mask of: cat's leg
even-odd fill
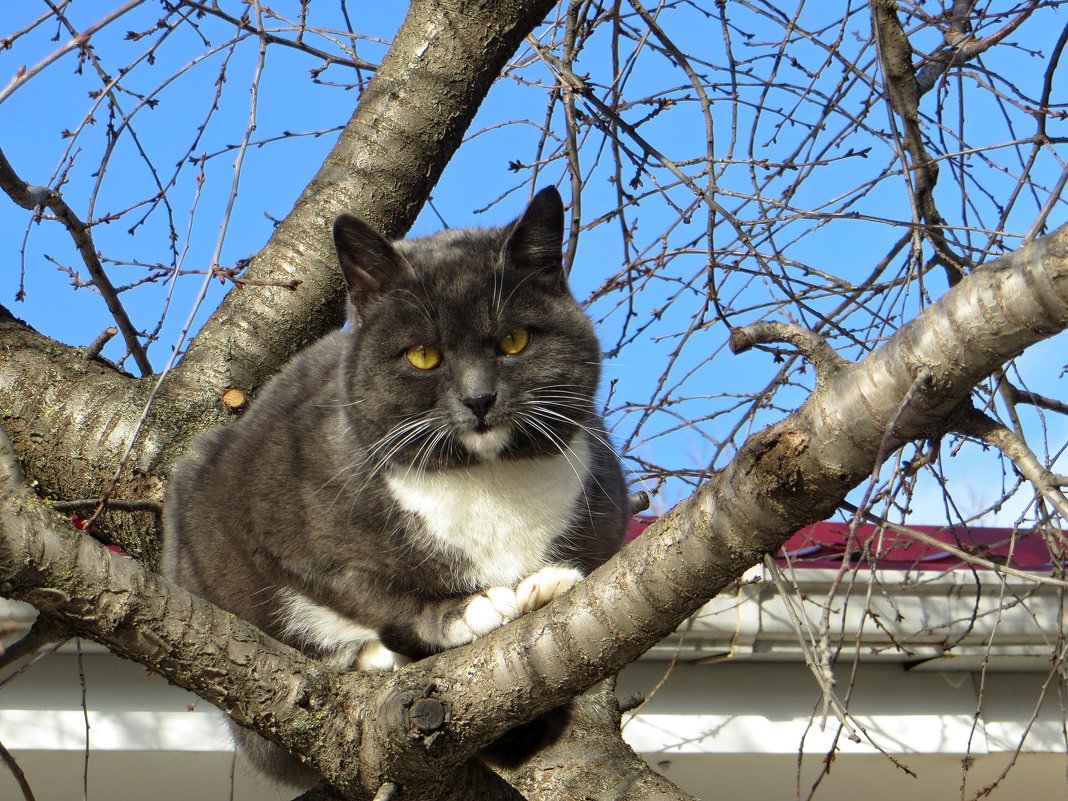
[[[417,632],[436,649],[451,648],[466,644],[497,629],[519,617],[522,613],[515,589],[508,587],[491,587],[473,595],[458,599],[455,608],[443,612],[438,620],[431,621],[431,626]]]
[[[306,596],[290,588],[280,595],[280,618],[284,638],[304,652],[321,659],[326,664],[338,670],[352,669],[382,671],[394,670],[411,661],[403,655],[387,648],[382,642],[375,629],[360,624],[330,608],[316,603]]]

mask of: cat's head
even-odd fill
[[[356,315],[349,356],[343,369],[349,422],[362,443],[371,448],[376,468],[393,462],[432,469],[495,459],[565,453],[576,433],[595,421],[594,401],[599,375],[600,351],[591,323],[569,290],[562,264],[563,205],[555,188],[539,191],[519,220],[503,228],[451,230],[416,239],[390,243],[360,219],[342,214],[334,223],[335,245]]]

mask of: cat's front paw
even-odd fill
[[[447,635],[451,647],[468,643],[518,618],[521,613],[515,590],[505,587],[491,587],[472,597],[464,608],[462,616],[453,621],[449,628]]]
[[[585,577],[582,572],[572,567],[557,565],[549,565],[523,580],[516,589],[517,602],[521,613],[526,613],[542,607],[554,598],[570,589]]]

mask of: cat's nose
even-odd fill
[[[464,405],[470,408],[480,422],[484,422],[485,417],[497,397],[496,393],[486,393],[475,396],[464,397],[460,399]]]

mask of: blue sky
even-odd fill
[[[104,173],[96,200],[96,215],[125,209],[177,174],[168,209],[158,208],[130,234],[143,213],[134,211],[95,229],[98,249],[120,260],[170,264],[180,258],[184,270],[204,270],[217,240],[233,173],[233,152],[225,149],[240,142],[250,113],[249,82],[256,70],[256,46],[252,38],[231,52],[222,47],[230,36],[225,25],[209,19],[177,31],[155,52],[155,64],[141,63],[123,84],[145,96],[205,50],[204,37],[220,50],[177,76],[157,96],[159,104],[135,115],[137,139],[123,135]],[[357,93],[309,80],[309,70],[320,66],[316,58],[283,47],[269,47],[253,138],[270,140],[285,131],[309,134],[248,151],[220,261],[225,267],[257,251],[271,232],[271,218],[283,218],[337,136],[331,131],[349,118]],[[530,163],[545,113],[545,89],[530,83],[552,84],[546,68],[536,64],[498,81],[412,232],[507,221],[523,210],[526,188],[475,214],[524,179],[508,166],[514,160]],[[83,217],[106,148],[107,109],[99,107],[95,121],[72,141],[60,132],[78,130],[100,81],[89,64],[76,73],[77,57],[69,53],[2,102],[0,145],[23,180],[55,186],[55,176],[74,159],[61,192]],[[28,212],[0,201],[0,240],[6,257],[0,270],[0,303],[57,340],[85,345],[112,323],[101,299],[90,289],[71,290],[71,279],[48,256],[86,276],[68,237],[54,222],[30,223]],[[676,342],[675,335],[704,303],[701,285],[679,289],[703,270],[702,217],[666,232],[675,212],[654,193],[631,211],[639,251],[655,253],[663,242],[674,248],[695,239],[692,254],[674,255],[664,275],[641,292],[641,320],[668,309],[647,331],[605,365],[605,378],[615,381],[614,406],[639,403],[649,395]],[[742,105],[736,121],[722,96],[713,105],[717,159],[741,158],[750,133],[773,161],[784,153],[783,141],[812,116],[819,105],[804,98],[813,72],[828,56],[809,42],[799,42],[790,52],[799,65],[777,67],[778,86],[768,95],[767,108],[783,109],[757,118]],[[725,389],[736,396],[759,390],[778,369],[769,355],[724,353],[728,330],[715,324],[691,337],[667,383],[677,383],[681,422],[730,407],[731,401],[712,399]],[[786,221],[776,230],[791,259],[818,265],[843,279],[865,275],[900,229],[841,219],[822,228],[803,218]],[[880,166],[894,155],[876,141],[868,158],[843,157],[845,146],[806,156],[832,158],[790,202],[821,206],[854,187],[866,170],[880,183],[853,206],[907,221],[909,212],[901,180],[881,180]],[[136,325],[150,331],[168,302],[158,342],[149,351],[156,368],[161,368],[203,282],[201,275],[135,287],[122,295]],[[728,412],[697,427],[680,426],[680,417],[655,417],[634,444],[635,452],[667,464],[701,466],[733,419]],[[704,122],[686,86],[665,95],[672,105],[643,125],[641,131],[670,158],[685,160],[704,149]],[[578,297],[587,297],[623,260],[619,228],[611,223],[591,229],[581,239],[572,285]],[[155,38],[126,39],[127,31],[147,31],[161,15],[157,2],[146,2],[92,40],[110,73],[144,53]],[[695,10],[675,12],[671,33],[684,51],[703,57],[707,74],[723,65],[718,25]],[[69,37],[52,22],[0,52],[0,84],[24,66],[32,66]],[[584,152],[583,221],[593,221],[615,205],[610,169],[599,161],[596,134]],[[1032,350],[1021,359],[1030,387],[1063,398],[1064,337]],[[956,459],[946,457],[951,480],[962,488],[960,497],[991,498],[1002,483],[993,461],[978,470],[969,445]],[[645,49],[625,84],[625,98],[641,98],[680,82],[664,57]],[[404,3],[362,4],[351,12],[360,33],[389,38],[401,19]],[[719,275],[725,295],[744,308],[769,292],[767,280],[749,280],[742,272]],[[969,141],[1001,142],[1011,137],[998,120],[1004,109],[972,103],[969,115],[989,115],[989,126],[968,126]],[[625,324],[618,298],[597,301],[591,308],[607,347]],[[45,5],[31,2],[7,4],[0,13],[0,32],[10,33],[43,12]],[[1032,53],[1007,48],[995,66],[1006,74],[1032,73],[1044,63]],[[604,39],[592,43],[576,66],[604,84],[607,56]],[[940,522],[939,488],[935,483],[917,490],[918,522]],[[860,13],[847,27],[844,47],[856,46],[859,66],[876,73],[862,44],[866,22]],[[1063,21],[1027,28],[1028,46],[1047,53]],[[70,18],[82,29],[117,3],[75,3]],[[738,35],[734,57],[750,57],[757,75],[767,62],[757,45]],[[730,194],[745,191],[744,174],[724,169],[724,206],[742,202]],[[312,2],[312,22],[341,28],[332,3]],[[196,147],[189,151],[198,126],[209,116],[218,76],[226,65],[218,106]],[[145,268],[116,264],[109,272],[117,285],[145,276]],[[1054,449],[1068,439],[1068,425],[1050,415],[1048,441]],[[623,440],[636,417],[634,410],[613,415],[616,439]],[[780,35],[775,26],[754,17],[745,21],[756,38]],[[197,313],[201,322],[228,288],[212,281],[208,300]],[[186,156],[220,153],[206,160],[203,185],[197,185],[197,165],[177,163]],[[323,82],[353,82],[352,70],[334,67],[322,74]],[[369,39],[359,43],[358,55],[378,61],[384,48]],[[1023,205],[1007,227],[1024,231],[1034,208]],[[558,182],[563,174],[562,161],[548,164],[539,183]],[[666,173],[646,174],[634,192],[652,192]],[[1011,180],[996,169],[987,176],[998,191],[1010,192]],[[676,482],[662,490],[661,506],[688,492]],[[781,396],[785,408],[805,398],[805,385]],[[1052,186],[1061,167],[1050,157],[1041,167]],[[813,324],[806,310],[785,306],[797,322]],[[870,126],[887,126],[886,111],[875,107]],[[784,409],[769,409],[758,418],[762,424],[780,418]],[[297,2],[272,4],[282,14],[296,15]],[[900,305],[909,316],[920,306],[915,294]],[[685,205],[688,193],[677,187],[664,194]],[[133,94],[120,97],[127,113],[141,101]],[[139,147],[151,153],[156,176],[138,155]],[[945,281],[934,275],[929,290],[935,298]],[[652,107],[639,105],[628,113],[633,122]],[[953,205],[953,184],[943,186],[944,204]],[[761,316],[759,309],[737,315],[736,323]],[[731,153],[731,127],[737,121],[737,153]],[[123,349],[116,340],[105,353],[117,359]],[[1054,224],[1066,219],[1063,203],[1050,218]],[[168,243],[169,216],[180,240]],[[1018,509],[1007,509],[997,519],[1009,523]],[[26,300],[13,302],[24,279]],[[665,439],[657,431],[681,428]],[[996,204],[975,194],[979,206]]]

